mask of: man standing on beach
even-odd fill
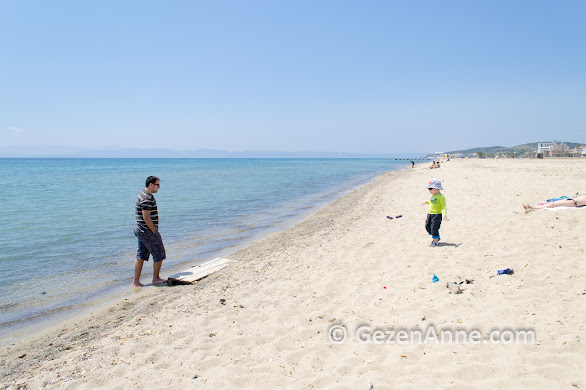
[[[166,281],[160,278],[159,273],[162,265],[162,261],[166,258],[166,254],[161,235],[158,230],[158,215],[156,201],[153,194],[158,192],[160,185],[160,179],[155,176],[149,176],[146,180],[146,186],[138,196],[135,208],[136,222],[134,232],[138,239],[138,248],[137,257],[134,264],[134,276],[132,286],[137,287],[144,286],[140,281],[140,277],[144,261],[148,261],[150,255],[152,254],[153,260],[153,277],[152,281],[153,285],[165,283]]]

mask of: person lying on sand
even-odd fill
[[[523,204],[525,211],[528,212],[537,209],[549,208],[562,207],[581,207],[586,206],[586,195],[581,195],[576,197],[540,204],[536,206],[531,206],[527,204]]]

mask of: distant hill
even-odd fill
[[[480,152],[486,154],[505,153],[519,153],[532,152],[537,150],[538,141],[534,143],[530,143],[509,147],[499,146],[481,147],[463,150],[459,150],[447,152],[447,154],[454,154],[458,153],[463,154],[472,154]],[[563,142],[564,144],[568,145],[570,149],[574,148],[583,144],[579,143],[574,143],[570,142],[558,141],[559,143]],[[543,142],[553,142],[551,141],[540,141]]]

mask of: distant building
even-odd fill
[[[552,146],[550,148],[550,157],[559,157],[566,156],[568,153],[569,149],[570,149],[568,145],[564,143],[560,143],[554,142]]]
[[[545,155],[549,155],[550,151],[550,149],[554,144],[554,142],[539,142],[538,144],[537,153],[542,153]]]
[[[568,154],[569,149],[570,149],[568,145],[564,143],[559,143],[554,141],[552,142],[539,142],[538,145],[537,154],[541,153],[547,157],[560,157]]]
[[[427,154],[426,157],[428,159],[432,159],[437,160],[441,159],[444,155],[444,153],[442,152],[436,152],[432,154]]]
[[[579,146],[577,146],[573,148],[568,150],[567,153],[568,157],[581,157],[582,155],[582,151]]]

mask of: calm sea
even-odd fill
[[[52,314],[100,300],[120,287],[131,284],[132,269],[136,251],[136,239],[133,234],[135,201],[148,175],[155,175],[161,178],[161,189],[156,195],[160,218],[160,231],[164,240],[168,257],[163,266],[162,276],[189,261],[210,259],[230,252],[268,231],[280,229],[348,190],[368,181],[378,174],[404,166],[407,162],[390,159],[57,159],[0,159],[0,197],[3,213],[0,231],[0,337],[16,324],[41,318]],[[150,280],[153,265],[151,260],[144,267],[143,283]]]

